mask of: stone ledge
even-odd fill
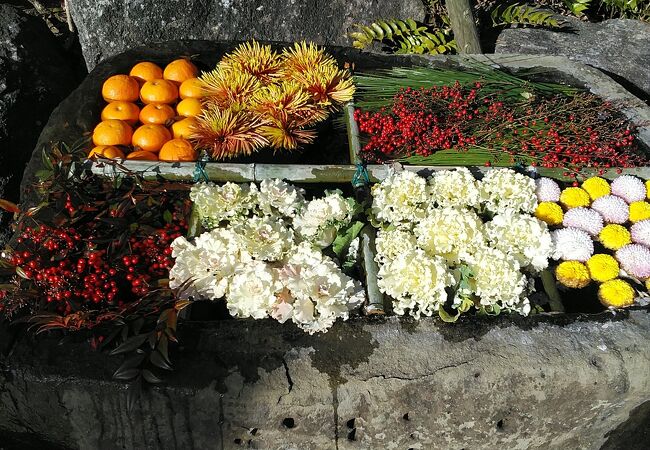
[[[335,448],[515,448],[538,449],[558,448],[615,449],[627,437],[626,449],[642,448],[629,433],[607,447],[608,435],[629,419],[638,424],[648,420],[648,408],[642,405],[650,400],[650,315],[646,309],[589,316],[561,316],[469,318],[451,326],[429,318],[418,322],[397,318],[375,321],[360,319],[338,324],[326,335],[308,336],[291,325],[265,321],[230,320],[210,323],[185,323],[180,329],[182,347],[173,355],[175,370],[165,386],[148,389],[131,414],[127,410],[127,386],[107,380],[120,361],[90,350],[84,341],[59,345],[56,336],[19,339],[6,360],[0,388],[0,432],[34,433],[46,441],[68,448],[91,449],[136,448],[185,449],[238,448],[238,443],[255,448],[312,449]]]

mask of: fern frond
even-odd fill
[[[591,0],[563,0],[563,2],[568,9],[576,16],[581,16],[584,12],[590,8]]]
[[[492,11],[491,16],[494,26],[500,26],[516,24],[541,27],[554,28],[560,27],[558,20],[553,17],[555,15],[550,11],[546,10],[524,4],[514,3],[502,10],[500,5]]]
[[[374,42],[378,42],[383,44],[395,53],[433,54],[450,53],[456,49],[455,41],[450,37],[451,33],[449,29],[430,28],[411,19],[380,19],[368,25],[356,25],[357,31],[349,34],[353,41],[353,47],[362,49],[366,48]]]

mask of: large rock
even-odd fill
[[[107,380],[121,361],[90,350],[84,340],[59,346],[57,337],[20,340],[13,348],[0,377],[0,433],[33,438],[70,449],[229,449],[242,447],[268,449],[564,449],[648,449],[643,431],[650,423],[650,316],[645,310],[591,317],[469,318],[453,325],[426,318],[420,322],[395,318],[377,321],[359,320],[338,324],[325,335],[309,336],[289,324],[266,321],[231,320],[209,325],[183,325],[180,336],[182,348],[174,353],[175,368],[166,385],[146,390],[131,412],[127,410],[127,386]]]
[[[0,195],[17,201],[23,170],[31,155],[39,135],[52,110],[75,86],[75,78],[51,32],[41,20],[25,14],[13,6],[0,3]],[[8,182],[5,187],[3,181],[8,178]]]
[[[598,23],[590,23],[568,18],[568,29],[563,32],[541,29],[526,28],[522,29],[507,29],[501,32],[496,43],[495,53],[510,53],[562,55],[598,68],[616,77],[619,82],[626,81],[625,85],[633,93],[646,101],[650,100],[650,72],[647,68],[650,61],[650,24],[635,20],[623,19],[613,19]]]
[[[84,56],[89,69],[110,56],[147,43],[178,39],[237,40],[255,39],[277,41],[311,40],[321,44],[351,45],[346,34],[354,23],[366,23],[380,18],[400,17],[420,20],[424,18],[424,8],[421,0],[403,0],[398,2],[387,0],[333,0],[329,1],[307,0],[293,0],[289,2],[282,0],[190,0],[181,3],[171,0],[126,2],[118,0],[69,0],[73,19],[78,29]]]

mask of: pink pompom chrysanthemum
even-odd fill
[[[629,219],[629,206],[622,198],[611,195],[606,195],[596,199],[592,204],[591,208],[599,213],[607,223],[623,224]]]
[[[645,219],[647,220],[640,221],[634,224],[630,228],[631,238],[634,243],[641,244],[650,247],[650,219]]]
[[[624,271],[633,276],[643,280],[650,277],[650,250],[649,248],[639,244],[629,244],[616,251],[616,257]]]
[[[603,218],[598,212],[592,209],[583,207],[579,207],[568,210],[564,215],[563,222],[563,226],[567,228],[572,227],[585,231],[592,236],[598,235],[598,233],[603,229]]]
[[[557,260],[563,260],[567,261],[571,260],[585,262],[593,255],[594,249],[592,238],[585,231],[572,227],[556,230],[551,233],[553,244],[553,258]]]
[[[536,192],[537,198],[539,202],[558,202],[560,197],[561,190],[557,182],[549,178],[543,177],[536,180]]]
[[[611,193],[623,199],[628,203],[645,200],[646,195],[646,189],[643,181],[636,177],[631,175],[621,175],[614,180],[611,184]]]

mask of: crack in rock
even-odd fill
[[[283,356],[282,360],[282,364],[283,364],[288,385],[288,389],[286,393],[281,395],[280,396],[277,403],[278,405],[284,397],[292,392],[293,386],[294,384],[292,378],[291,379],[289,368],[286,360]]]
[[[457,364],[452,364],[440,367],[435,369],[433,373],[424,374],[412,377],[401,376],[380,374],[373,375],[367,378],[361,381],[367,382],[379,378],[386,380],[414,381],[429,378],[436,375],[439,372],[444,370],[449,369],[457,368],[470,363],[470,361],[463,361]]]

